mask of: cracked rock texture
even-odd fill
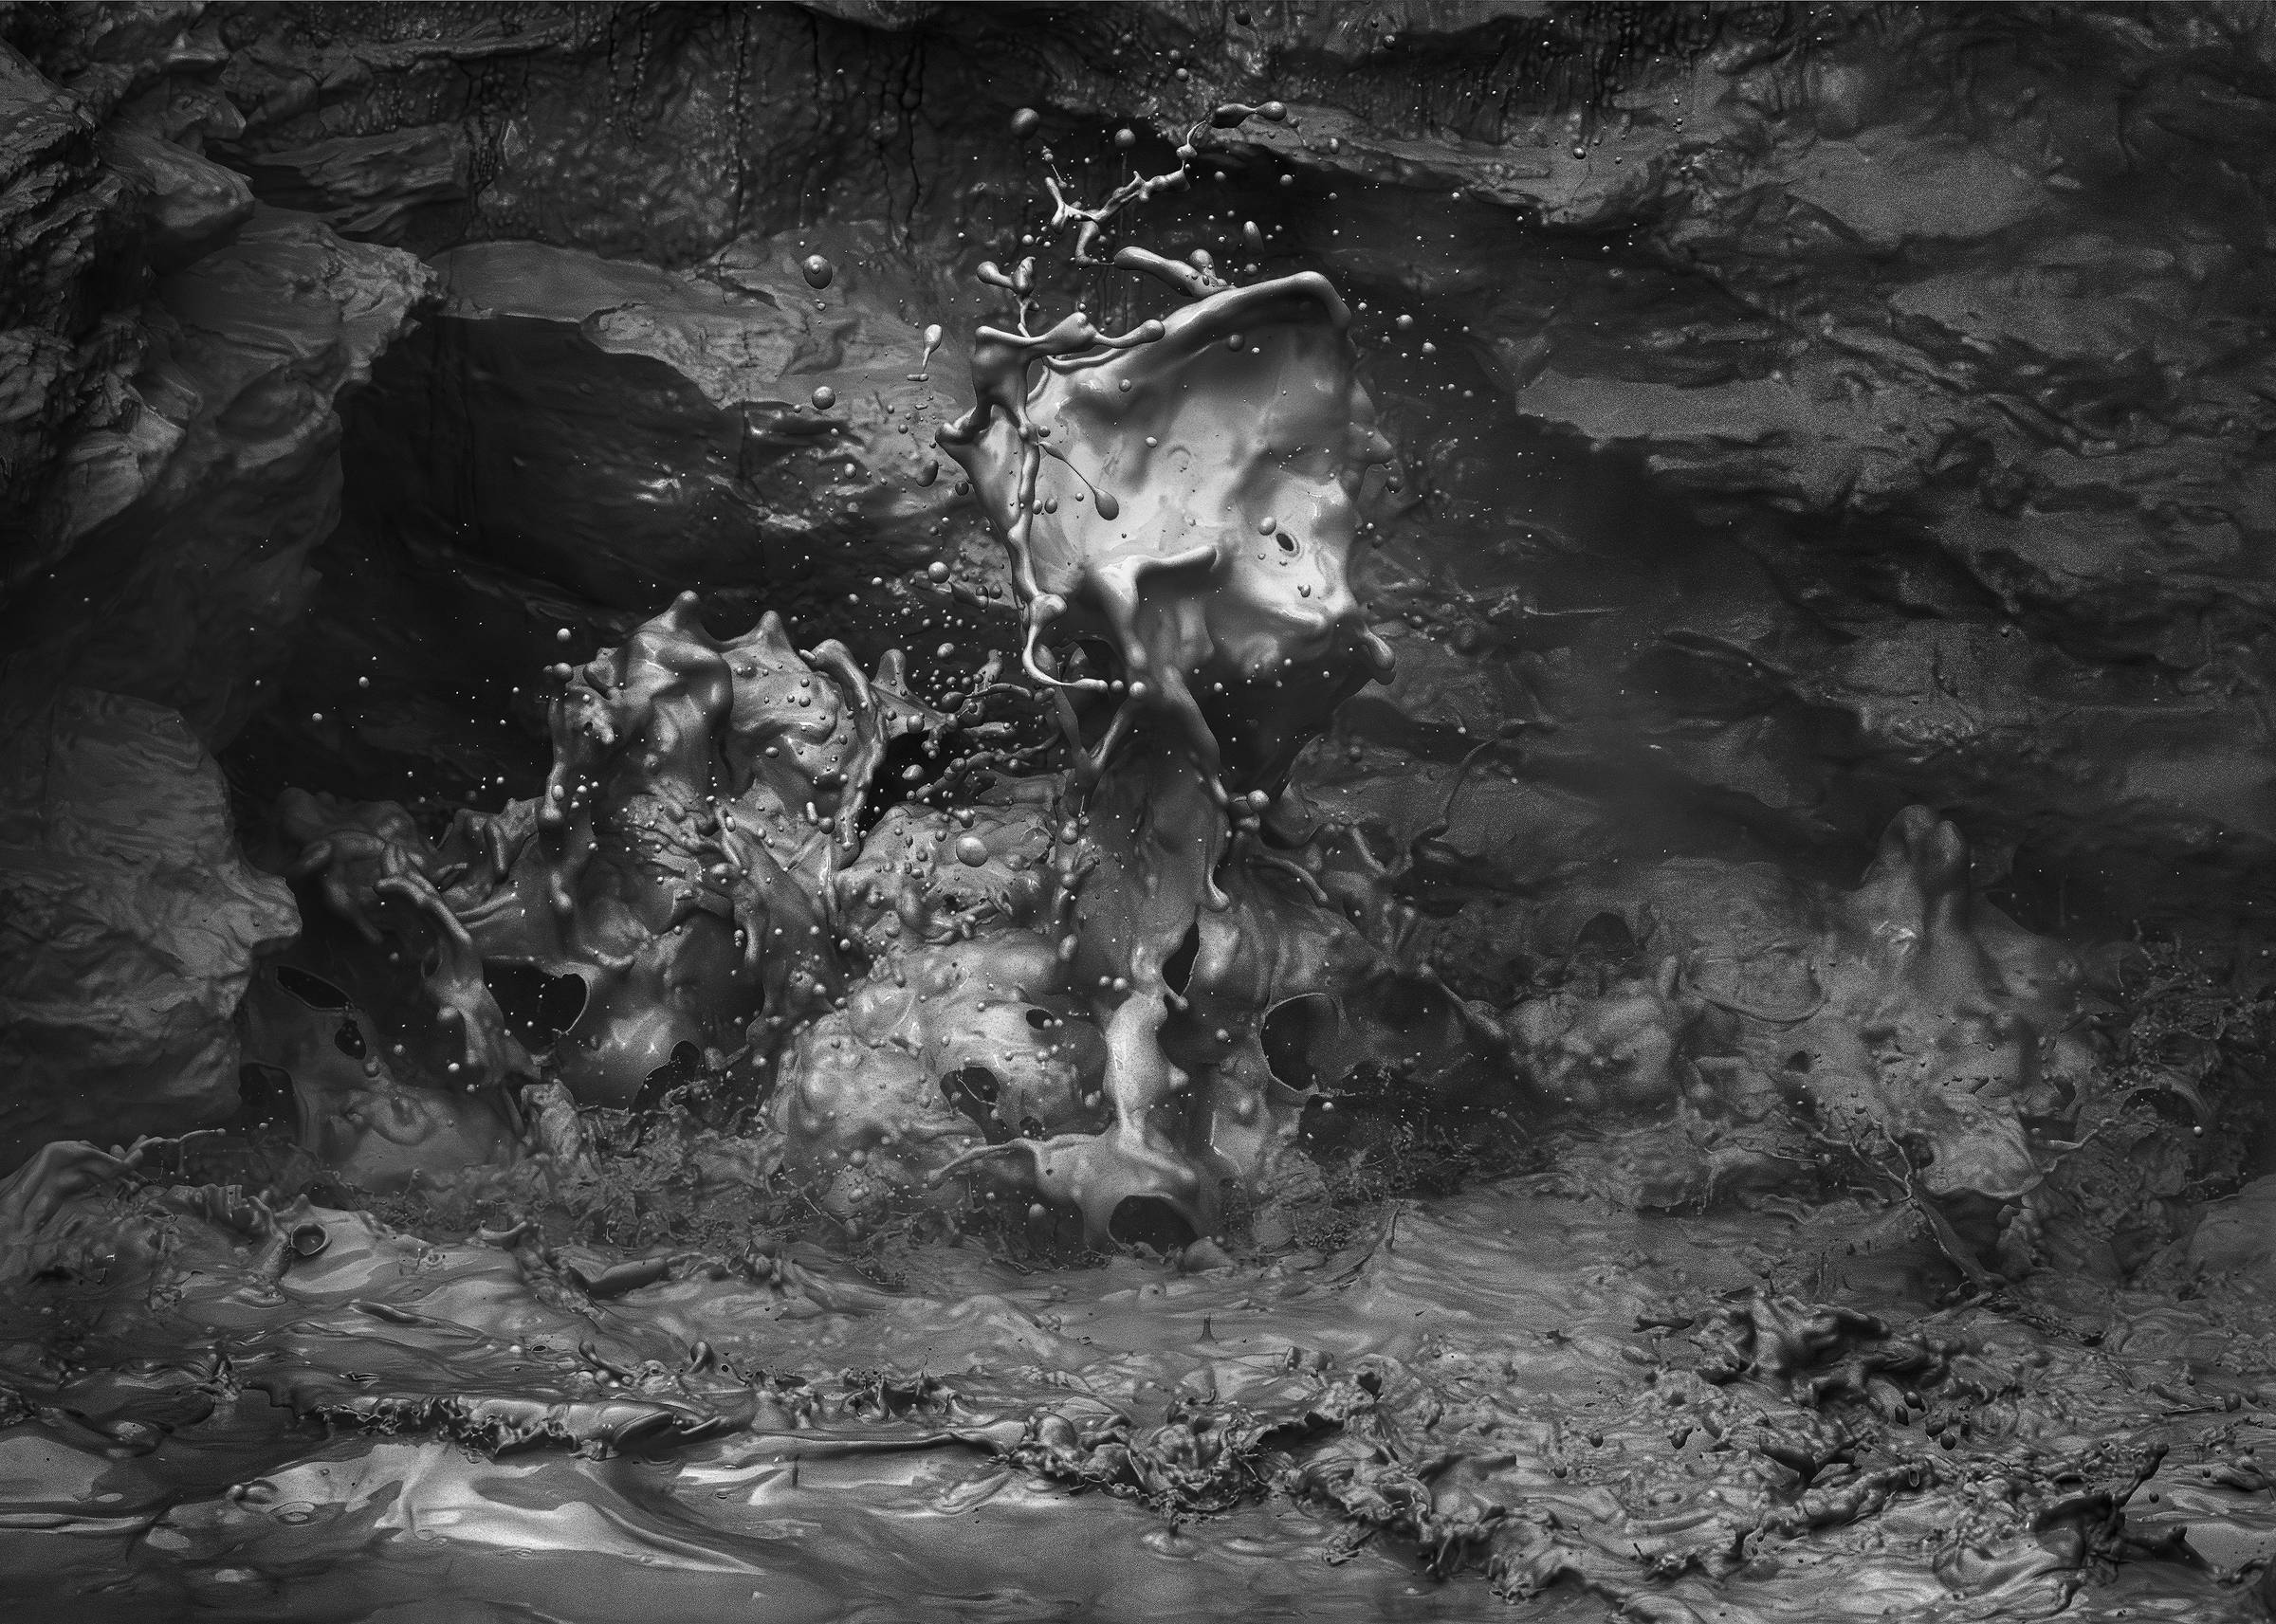
[[[544,758],[535,666],[589,653],[693,587],[723,631],[775,606],[805,635],[911,648],[920,681],[947,680],[1009,635],[1000,565],[929,437],[964,395],[964,336],[1003,310],[967,273],[1044,228],[1042,148],[1088,196],[1146,170],[1217,100],[1281,99],[1291,117],[1226,133],[1195,191],[1133,215],[1129,237],[1168,253],[1206,246],[1239,278],[1320,268],[1355,302],[1368,384],[1404,461],[1357,582],[1401,661],[1297,766],[1302,805],[1413,836],[1437,817],[1458,757],[1498,740],[1424,853],[1445,898],[1539,899],[1670,856],[1759,861],[1845,881],[1897,809],[1921,801],[1963,827],[1998,901],[2037,928],[2169,922],[2257,933],[2276,873],[2269,693],[2276,670],[2268,214],[2276,24],[2248,6],[1717,8],[1201,5],[1042,9],[842,3],[802,9],[508,5],[0,7],[0,719],[14,740],[78,689],[170,708],[256,804],[284,782],[410,799],[536,785]],[[1048,284],[1046,303],[1120,320],[1161,306],[1119,272]],[[796,268],[817,250],[838,272],[818,291]]]

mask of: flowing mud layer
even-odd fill
[[[872,1252],[868,1275],[809,1243],[613,1250],[546,1241],[539,1225],[492,1239],[425,1241],[361,1213],[303,1204],[272,1212],[232,1191],[50,1154],[11,1183],[11,1287],[0,1315],[6,1563],[15,1602],[73,1618],[1049,1617],[1478,1618],[1522,1599],[1515,1616],[1584,1619],[2251,1618],[2259,1605],[2238,1575],[2276,1544],[2266,1448],[2276,1454],[2276,1359],[2261,1298],[2224,1288],[2189,1299],[2054,1278],[1956,1304],[1953,1269],[1903,1207],[1862,1199],[1719,1217],[1645,1216],[1561,1191],[1617,1147],[1570,1142],[1562,1174],[1372,1208],[1349,1245],[1185,1273],[1131,1257],[1074,1269],[939,1242]]]

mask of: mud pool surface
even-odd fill
[[[0,1308],[9,1426],[0,1431],[0,1560],[24,1616],[331,1619],[1475,1618],[2246,1618],[2261,1606],[2233,1570],[2276,1546],[2276,1510],[2255,1451],[2276,1446],[2276,1343],[2255,1301],[2121,1293],[2053,1278],[1941,1309],[1956,1280],[1904,1210],[1846,1204],[1689,1219],[1609,1211],[1579,1158],[1566,1171],[1383,1208],[1351,1245],[1189,1273],[1136,1259],[1034,1269],[974,1239],[890,1255],[886,1286],[812,1244],[625,1290],[605,1269],[534,1283],[504,1245],[429,1245],[353,1213],[313,1210],[330,1243],[268,1286],[212,1197],[180,1186],[83,1196],[75,1214],[121,1242],[107,1282],[34,1281]]]

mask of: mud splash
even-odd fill
[[[983,328],[975,345],[976,409],[941,434],[1005,537],[1025,616],[1025,668],[1053,696],[1074,765],[1076,858],[1064,871],[1079,887],[1062,949],[1076,987],[1092,990],[1107,1049],[1104,1089],[1114,1125],[1105,1136],[1020,1140],[1036,1189],[1080,1210],[1096,1236],[1124,1199],[1160,1198],[1204,1233],[1216,1228],[1215,1177],[1247,1171],[1164,1124],[1197,1080],[1170,1057],[1164,1029],[1193,994],[1168,982],[1169,964],[1194,937],[1193,984],[1207,1001],[1233,957],[1202,923],[1232,909],[1219,871],[1236,852],[1235,797],[1251,834],[1297,752],[1353,687],[1390,667],[1390,650],[1367,629],[1348,579],[1355,494],[1368,465],[1388,457],[1356,377],[1344,304],[1322,278],[1307,275],[1216,292],[1120,339],[1101,339],[1079,314],[1033,338]],[[1184,1115],[1255,1120],[1267,1104],[1257,1077],[1236,1101],[1199,1087]],[[1068,675],[1090,639],[1095,674]]]
[[[555,668],[551,771],[539,796],[434,824],[401,806],[287,793],[266,858],[298,885],[307,928],[252,978],[240,1118],[225,1131],[118,1147],[51,1144],[0,1187],[0,1539],[23,1594],[69,1616],[917,1616],[1474,1617],[1488,1594],[1569,1618],[2244,1616],[2261,1604],[2276,1524],[2257,1448],[2276,1399],[2264,1191],[2247,1190],[2186,1239],[2212,1182],[2169,1114],[2267,1044],[2267,990],[2236,983],[2190,1069],[2120,1036],[2147,1006],[2127,963],[2026,932],[1977,894],[1965,833],[1922,807],[1899,815],[1855,889],[1681,861],[1568,889],[1526,923],[1556,945],[1507,996],[1459,998],[1423,953],[1423,855],[1447,814],[1401,842],[1317,816],[1287,789],[1294,758],[1391,659],[1351,587],[1359,501],[1386,458],[1341,297],[1312,273],[1252,283],[1126,246],[1111,258],[1189,301],[1115,337],[1077,311],[1041,328],[1034,263],[983,270],[1016,313],[972,340],[973,409],[939,432],[1008,551],[1023,635],[964,694],[918,698],[896,653],[868,672],[838,644],[800,648],[776,615],[723,637],[691,593],[586,663]],[[1178,168],[1079,207],[1055,173],[1055,224],[1091,266],[1122,208],[1181,185],[1207,133],[1283,112],[1226,105],[1189,133]]]

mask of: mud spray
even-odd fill
[[[1505,1597],[1546,1618],[2248,1617],[2276,1519],[2260,1456],[2276,1347],[2243,1286],[2191,1286],[2230,1228],[2159,1260],[2123,1224],[2202,1106],[2184,1076],[2126,1069],[2102,1029],[2127,961],[2026,933],[1973,893],[1962,831],[1915,808],[1853,891],[1679,862],[1588,903],[1560,971],[1502,1008],[1456,998],[1415,950],[1415,859],[1287,795],[1291,767],[1345,700],[1392,666],[1351,586],[1363,512],[1388,462],[1338,292],[1314,273],[1233,285],[1208,259],[1105,247],[1125,209],[1184,187],[1215,133],[1287,117],[1270,104],[1223,107],[1187,133],[1175,168],[1084,207],[1054,171],[1055,226],[1080,267],[1120,266],[1180,301],[1116,336],[1077,309],[1045,323],[1035,261],[982,270],[1013,313],[971,338],[972,409],[938,434],[1006,548],[1024,636],[937,705],[834,642],[802,648],[778,617],[723,637],[690,593],[591,662],[555,668],[552,770],[538,797],[426,827],[402,807],[287,794],[268,860],[298,885],[306,927],[248,997],[244,1117],[233,1128],[130,1147],[52,1144],[0,1189],[0,1523],[12,1597],[76,1617],[1477,1617]]]

